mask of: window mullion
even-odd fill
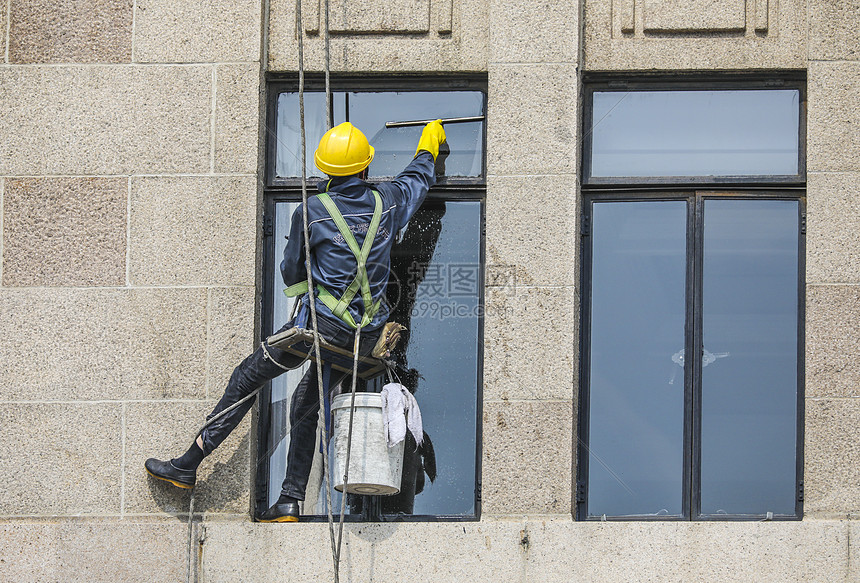
[[[703,336],[703,308],[702,304],[704,203],[701,193],[697,193],[689,200],[692,208],[688,234],[689,256],[688,311],[688,318],[685,377],[685,400],[688,404],[689,414],[686,436],[685,451],[689,451],[689,462],[687,466],[689,488],[685,502],[689,511],[688,519],[695,520],[700,516],[701,470],[701,420],[702,416],[701,389],[701,379]]]

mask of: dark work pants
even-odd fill
[[[305,499],[305,493],[314,454],[319,405],[317,366],[313,363],[298,385],[292,397],[290,413],[290,438],[285,479],[282,488],[282,494],[301,500]],[[220,400],[206,420],[210,419],[266,383],[290,369],[297,368],[305,359],[266,345],[258,348],[235,369]],[[239,423],[251,407],[254,399],[249,400],[227,414],[202,431],[203,450],[206,456],[219,446]],[[318,317],[318,329],[321,336],[331,343],[352,351],[354,343],[354,332],[340,326],[325,318]],[[360,353],[364,355],[371,353],[382,329],[361,332]],[[332,369],[329,389],[335,387],[340,381],[352,376]],[[289,329],[294,325],[292,321],[283,326],[279,332]],[[270,359],[269,355],[276,360],[277,364]]]

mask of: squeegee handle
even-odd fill
[[[385,127],[388,128],[422,126],[437,120],[433,119],[429,119],[425,120],[397,121],[386,122]],[[462,117],[441,119],[441,124],[464,123],[475,122],[484,120],[486,116],[472,116],[468,117]]]

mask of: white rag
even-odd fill
[[[423,425],[420,410],[414,396],[401,383],[389,383],[384,386],[381,392],[384,434],[389,447],[393,447],[405,439],[407,426],[419,447],[423,442]]]

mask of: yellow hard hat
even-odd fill
[[[363,133],[349,122],[344,122],[325,133],[320,142],[314,156],[316,166],[326,174],[332,176],[348,176],[359,173],[371,163],[375,152]]]

